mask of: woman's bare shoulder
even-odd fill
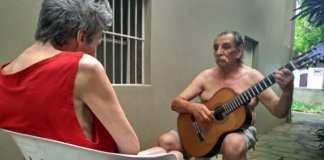
[[[104,69],[101,63],[95,58],[89,55],[85,54],[84,54],[80,60],[79,65],[79,71],[92,71],[90,72],[96,71],[100,71],[104,70]]]

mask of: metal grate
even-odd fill
[[[112,25],[109,30],[103,32],[103,39],[102,43],[98,46],[96,54],[96,58],[102,63],[110,80],[114,84],[144,84],[144,4],[143,0],[108,0],[111,6],[114,14],[114,19]]]

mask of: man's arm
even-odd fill
[[[203,79],[203,74],[199,74],[187,87],[184,91],[173,100],[171,104],[171,109],[179,113],[189,113],[193,114],[197,121],[211,121],[215,118],[214,117],[212,113],[205,105],[201,103],[193,102],[191,100],[199,95],[203,90],[203,83],[204,77]]]
[[[132,154],[136,154],[139,150],[139,143],[138,138],[126,117],[121,107],[117,97],[104,69],[100,63],[94,58],[85,54],[80,61],[77,75],[75,85],[77,94],[80,98],[90,109],[94,114],[102,123],[112,136],[116,142],[120,153]]]
[[[258,96],[260,100],[267,108],[273,115],[279,118],[283,118],[287,116],[288,113],[292,103],[293,95],[293,81],[294,77],[292,72],[287,69],[283,69],[283,70],[274,72],[275,81],[280,87],[282,91],[280,97],[277,96],[274,91],[270,88],[267,89]]]

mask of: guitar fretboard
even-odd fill
[[[220,107],[219,107],[215,109],[220,109],[226,113],[227,114],[231,112],[240,106],[247,104],[252,98],[259,94],[266,89],[271,86],[275,83],[274,73],[272,73],[251,87],[224,104]],[[296,68],[292,62],[291,60],[289,63],[280,68],[281,69],[286,68],[292,71]]]

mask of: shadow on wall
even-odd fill
[[[24,160],[23,156],[22,155],[14,141],[11,136],[4,132],[0,130],[0,160]]]

